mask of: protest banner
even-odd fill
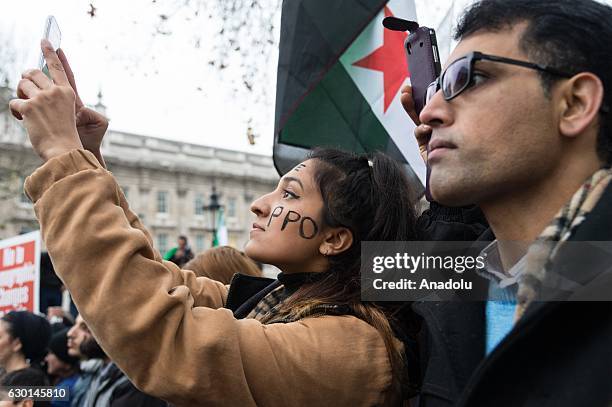
[[[41,237],[39,230],[0,241],[0,316],[13,310],[26,310],[37,313],[39,306],[40,270]]]

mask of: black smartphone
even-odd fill
[[[386,29],[397,31],[408,32],[409,34],[404,42],[404,46],[407,59],[412,90],[415,103],[416,113],[419,115],[425,104],[425,97],[428,86],[440,75],[441,66],[436,37],[435,30],[427,27],[421,26],[416,22],[392,16],[383,19],[383,24]]]
[[[408,31],[409,34],[405,41],[404,46],[407,59],[414,103],[417,115],[420,114],[425,104],[425,99],[428,86],[437,79],[441,72],[441,66],[435,30],[427,27],[421,26],[416,22],[394,17],[386,17],[383,21],[383,25],[388,29],[398,31]],[[426,199],[431,202],[432,200],[429,189],[430,168],[427,164],[425,192]]]
[[[410,78],[415,106],[417,114],[420,114],[425,104],[425,98],[428,86],[440,75],[441,67],[435,31],[430,28],[421,26],[409,33],[404,45],[410,73]]]
[[[436,37],[434,30],[430,28],[421,26],[409,33],[404,45],[409,67],[413,98],[417,115],[419,116],[425,104],[425,99],[428,86],[437,79],[441,71],[441,66]],[[429,187],[430,168],[427,164],[425,192],[426,199],[431,202],[432,200]]]

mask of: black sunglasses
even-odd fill
[[[479,60],[485,60],[519,66],[544,72],[557,76],[569,78],[574,75],[548,66],[529,62],[523,61],[497,56],[484,54],[479,52],[471,52],[451,63],[440,76],[428,86],[425,96],[425,104],[427,104],[438,90],[442,89],[444,100],[449,101],[456,97],[473,84],[474,63]]]

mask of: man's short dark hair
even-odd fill
[[[182,240],[186,242],[188,241],[187,237],[184,235],[179,235],[178,238],[178,240]]]
[[[455,39],[459,40],[480,31],[491,32],[507,29],[518,23],[526,22],[527,26],[519,45],[532,61],[551,66],[560,70],[575,74],[582,72],[591,72],[599,77],[604,87],[603,107],[612,108],[612,47],[610,43],[612,36],[612,8],[592,0],[481,0],[470,7],[461,18],[455,31]],[[612,113],[600,113],[600,127],[597,144],[598,156],[609,166],[612,162]],[[540,73],[545,92],[548,96],[552,86],[559,78],[546,73]]]

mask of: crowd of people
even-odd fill
[[[382,153],[356,154],[327,148],[317,149],[281,178],[276,189],[251,203],[255,219],[244,255],[227,250],[189,259],[186,241],[164,259],[153,247],[151,236],[131,210],[113,175],[107,170],[99,148],[105,129],[104,118],[82,106],[65,53],[42,43],[51,79],[38,70],[27,71],[10,106],[15,116],[23,120],[33,147],[45,163],[26,180],[26,193],[33,202],[55,270],[70,291],[81,315],[66,333],[67,355],[93,362],[76,373],[57,351],[47,358],[58,382],[73,383],[73,396],[83,405],[124,396],[175,405],[280,406],[404,406],[609,406],[612,402],[612,301],[591,301],[611,292],[610,256],[604,249],[581,253],[568,249],[574,241],[612,241],[612,115],[612,46],[612,8],[592,0],[482,0],[469,7],[459,22],[456,33],[458,43],[419,116],[415,115],[410,86],[403,90],[402,105],[418,126],[415,135],[430,169],[429,188],[434,201],[424,213],[417,213],[409,185],[400,165]],[[407,303],[362,301],[360,271],[362,241],[488,241],[484,291],[506,300],[466,302],[415,301]],[[45,356],[25,340],[11,343],[21,332],[10,318],[1,325],[6,335],[0,339],[18,354],[6,357],[7,378]],[[573,283],[553,301],[544,301],[541,294],[554,278]],[[282,270],[276,279],[265,279],[246,261],[272,264]],[[230,267],[215,275],[214,267]]]
[[[167,406],[166,402],[156,399],[137,390],[115,364],[110,361],[93,336],[80,316],[73,322],[71,316],[66,316],[62,322],[50,322],[54,317],[46,317],[26,311],[11,311],[0,318],[0,385],[5,390],[23,388],[27,386],[45,386],[56,389],[63,389],[64,393],[56,392],[50,400],[42,400],[42,396],[34,400],[18,397],[15,401],[23,405],[68,407],[75,406]],[[5,401],[8,394],[2,394]]]
[[[14,387],[25,386],[48,386],[66,390],[65,397],[58,396],[49,401],[32,400],[34,406],[71,407],[105,407],[167,406],[166,402],[147,395],[138,390],[104,352],[80,315],[73,316],[58,306],[49,306],[45,316],[26,311],[11,311],[0,318],[0,386]],[[236,270],[240,270],[241,274],[259,277],[263,274],[257,264],[242,252],[230,246],[212,247],[198,254],[184,266],[199,276],[206,277],[228,284]],[[46,251],[42,256],[43,261],[49,261],[44,272],[50,276],[55,274]],[[187,245],[187,237],[179,236],[179,247]],[[29,400],[17,400],[26,404]]]

